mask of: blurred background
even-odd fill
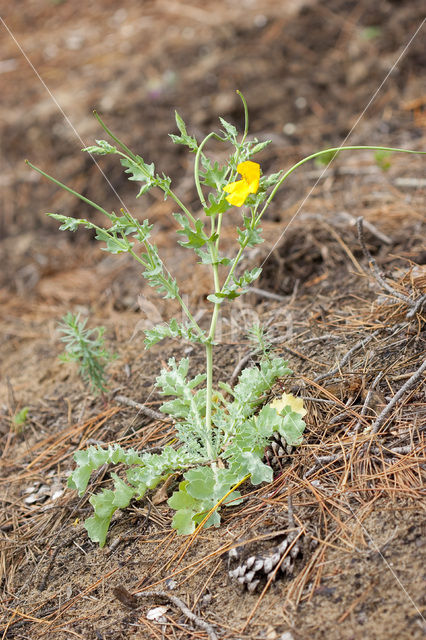
[[[118,137],[157,168],[172,177],[175,189],[186,202],[197,208],[192,179],[192,158],[183,147],[174,146],[167,134],[175,132],[174,109],[181,113],[191,133],[200,139],[217,126],[219,115],[241,127],[243,110],[235,89],[243,91],[250,109],[250,134],[273,140],[260,159],[263,171],[276,171],[323,147],[341,144],[350,133],[347,144],[378,144],[420,148],[425,129],[424,69],[425,65],[424,28],[403,51],[423,19],[424,5],[418,0],[408,2],[355,0],[220,0],[208,5],[198,0],[127,0],[123,4],[110,0],[92,0],[82,4],[64,0],[30,0],[2,4],[0,51],[0,189],[0,247],[2,292],[37,295],[43,278],[106,256],[90,249],[92,240],[85,230],[74,235],[58,233],[56,223],[43,214],[49,211],[75,216],[95,215],[79,202],[32,171],[23,161],[27,159],[109,210],[123,206],[115,192],[132,212],[155,223],[160,245],[169,243],[167,233],[175,225],[171,217],[172,205],[157,192],[135,201],[137,185],[128,181],[117,160],[109,157],[98,159],[104,175],[82,148],[105,136],[91,113],[95,108]],[[310,192],[319,173],[313,164],[293,175],[274,203],[268,219],[280,223]],[[355,165],[335,192],[340,206],[350,210],[359,205],[359,187],[354,194],[351,176],[355,171],[379,171],[370,155],[344,156],[344,166]],[[421,172],[421,159],[396,157],[384,180],[391,184],[394,176],[412,178],[417,169]],[[324,192],[324,181],[312,192],[312,202]]]

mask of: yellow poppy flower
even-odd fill
[[[237,167],[237,171],[241,174],[242,179],[228,184],[222,189],[229,194],[226,199],[232,206],[242,207],[249,194],[257,192],[259,187],[260,173],[260,164],[250,161],[241,162]]]

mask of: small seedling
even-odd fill
[[[84,382],[88,384],[94,393],[104,393],[107,391],[106,380],[106,365],[116,357],[112,355],[104,348],[104,327],[97,327],[93,329],[86,329],[87,319],[80,320],[80,314],[75,315],[70,312],[68,312],[57,325],[63,336],[61,340],[66,343],[65,352],[59,356],[60,360],[64,362],[77,362],[79,366],[79,372]]]
[[[12,428],[15,433],[20,433],[23,429],[27,421],[29,409],[29,407],[24,407],[17,412],[11,417]]]
[[[94,231],[96,239],[106,244],[103,249],[113,254],[128,253],[143,267],[143,277],[166,298],[178,301],[187,322],[173,320],[146,330],[145,344],[147,348],[166,338],[178,338],[204,346],[206,360],[205,372],[192,376],[188,357],[177,362],[172,357],[155,381],[160,394],[168,398],[159,409],[174,419],[177,436],[175,445],[165,447],[161,454],[140,453],[114,445],[105,449],[93,446],[75,453],[76,468],[70,477],[69,486],[83,495],[92,473],[105,463],[127,465],[126,479],[111,472],[114,488],[106,489],[90,498],[95,514],[84,523],[90,538],[104,545],[111,518],[116,509],[127,507],[133,498],[139,498],[178,471],[183,479],[167,503],[176,511],[172,526],[181,534],[190,534],[199,526],[219,526],[220,520],[219,507],[224,504],[238,504],[242,498],[237,488],[247,479],[254,485],[273,480],[273,470],[264,460],[265,447],[277,432],[291,446],[300,446],[305,428],[303,403],[289,394],[274,404],[264,404],[268,393],[276,380],[291,373],[284,358],[273,356],[263,330],[258,326],[252,327],[250,335],[260,356],[259,365],[243,369],[234,388],[223,381],[213,390],[213,357],[218,319],[223,305],[244,294],[261,273],[261,267],[240,272],[240,264],[246,250],[262,242],[261,221],[277,191],[293,171],[310,160],[326,158],[328,162],[340,151],[362,149],[415,152],[381,147],[348,146],[319,151],[301,160],[285,172],[262,175],[260,165],[251,159],[271,141],[248,140],[248,110],[243,96],[238,91],[243,103],[246,123],[241,137],[233,124],[221,118],[221,131],[209,133],[201,142],[189,134],[182,118],[176,112],[176,124],[180,134],[171,135],[173,142],[186,147],[194,154],[194,179],[202,214],[190,211],[172,188],[171,179],[132,151],[110,131],[96,113],[97,120],[115,144],[102,140],[84,150],[92,154],[118,156],[130,180],[140,183],[138,198],[156,187],[180,209],[174,216],[180,245],[185,249],[194,251],[203,267],[212,270],[212,292],[206,297],[213,306],[208,330],[201,327],[181,296],[177,282],[164,265],[157,249],[150,239],[153,225],[146,219],[141,222],[127,210],[121,210],[120,215],[106,210],[29,163],[37,171],[105,215],[110,223],[103,228],[84,218],[77,219],[57,214],[47,214],[61,223],[60,229],[74,231],[80,226]],[[234,206],[241,210],[241,226],[237,228],[237,248],[226,255],[221,248],[221,238],[228,211]],[[222,165],[205,154],[206,144],[213,139],[231,148],[228,158]],[[73,327],[71,333],[73,345],[78,345],[75,359],[79,359],[82,348]],[[101,376],[98,386],[105,384]]]

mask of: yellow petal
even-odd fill
[[[271,407],[276,409],[277,413],[284,411],[285,407],[290,406],[291,410],[295,412],[300,414],[302,418],[306,415],[307,411],[304,407],[302,399],[296,397],[292,394],[283,393],[282,398],[275,398],[270,404]]]
[[[237,167],[237,171],[242,175],[243,179],[247,182],[249,190],[248,193],[256,193],[259,187],[260,173],[260,164],[250,161],[246,161],[241,163]]]
[[[231,194],[225,198],[230,204],[234,206],[241,207],[244,203],[246,199],[249,194],[249,188],[247,182],[244,180],[240,180],[235,182],[230,183],[222,189],[224,192]]]

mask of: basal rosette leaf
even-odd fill
[[[107,535],[111,519],[116,509],[113,503],[114,501],[114,492],[110,490],[105,490],[97,495],[92,497],[90,501],[95,510],[94,515],[86,519],[84,525],[90,539],[94,542],[98,542],[101,549],[105,544]]]
[[[232,473],[229,469],[220,469],[205,466],[191,469],[184,474],[184,480],[179,485],[179,490],[175,491],[168,501],[169,506],[177,511],[173,519],[172,525],[180,535],[186,535],[192,533],[195,529],[197,524],[201,523],[208,514],[241,478]],[[219,506],[209,517],[203,527],[220,526]],[[227,497],[225,502],[231,502],[236,505],[242,500],[239,491],[234,491]]]
[[[170,358],[168,362],[168,369],[162,369],[156,380],[156,386],[161,389],[160,393],[163,395],[175,395],[181,397],[191,397],[189,391],[193,389],[206,380],[206,374],[198,374],[193,378],[188,381],[186,377],[189,369],[189,358],[183,358],[177,364],[175,358]]]
[[[71,475],[68,481],[68,487],[77,490],[81,497],[85,491],[90,478],[91,473],[105,464],[114,463],[112,464],[124,463],[129,466],[134,465],[143,465],[144,461],[143,456],[139,455],[134,449],[123,450],[119,445],[111,445],[106,449],[99,447],[92,446],[85,450],[79,450],[74,453],[74,459],[77,464],[76,468]]]
[[[94,508],[94,515],[85,521],[85,527],[91,540],[99,543],[100,547],[104,546],[111,519],[115,511],[119,508],[123,509],[129,505],[132,498],[135,494],[135,490],[129,486],[115,474],[111,474],[114,481],[114,490],[104,490],[98,494],[91,497],[89,501]]]
[[[290,411],[284,416],[280,416],[281,419],[278,425],[278,431],[285,439],[288,444],[292,446],[297,446],[301,444],[303,440],[303,433],[306,427],[306,424],[301,417],[300,414],[294,411]]]
[[[236,402],[243,407],[243,416],[249,416],[258,405],[262,402],[265,392],[270,390],[276,380],[292,373],[291,369],[288,368],[288,362],[282,358],[278,357],[274,358],[264,358],[261,360],[260,367],[250,367],[243,370],[239,377],[238,382],[232,390],[232,394]]]
[[[176,511],[172,521],[172,527],[177,530],[179,535],[188,535],[194,532],[196,525],[193,517],[202,510],[202,503],[188,493],[186,489],[188,482],[183,480],[179,485],[179,489],[172,494],[168,501],[168,505]]]
[[[231,471],[227,469],[219,468],[215,466],[205,466],[187,471],[184,476],[187,481],[186,490],[194,498],[204,501],[209,501],[213,505],[223,497],[238,480]]]
[[[179,535],[190,535],[195,531],[196,525],[194,518],[197,512],[191,509],[178,509],[172,519],[172,528],[176,530]]]
[[[230,470],[236,475],[243,477],[250,474],[252,484],[256,485],[262,482],[270,482],[273,476],[272,469],[262,462],[265,448],[269,440],[273,433],[273,423],[270,418],[276,418],[276,411],[268,407],[263,407],[258,416],[245,419],[243,418],[235,430],[231,443],[227,446],[223,455],[228,461]]]
[[[236,446],[232,449],[232,455],[229,456],[229,462],[231,470],[243,477],[246,475],[250,475],[250,480],[253,485],[257,485],[263,482],[271,482],[273,479],[273,471],[271,467],[263,463],[261,457],[253,451],[240,449]]]

